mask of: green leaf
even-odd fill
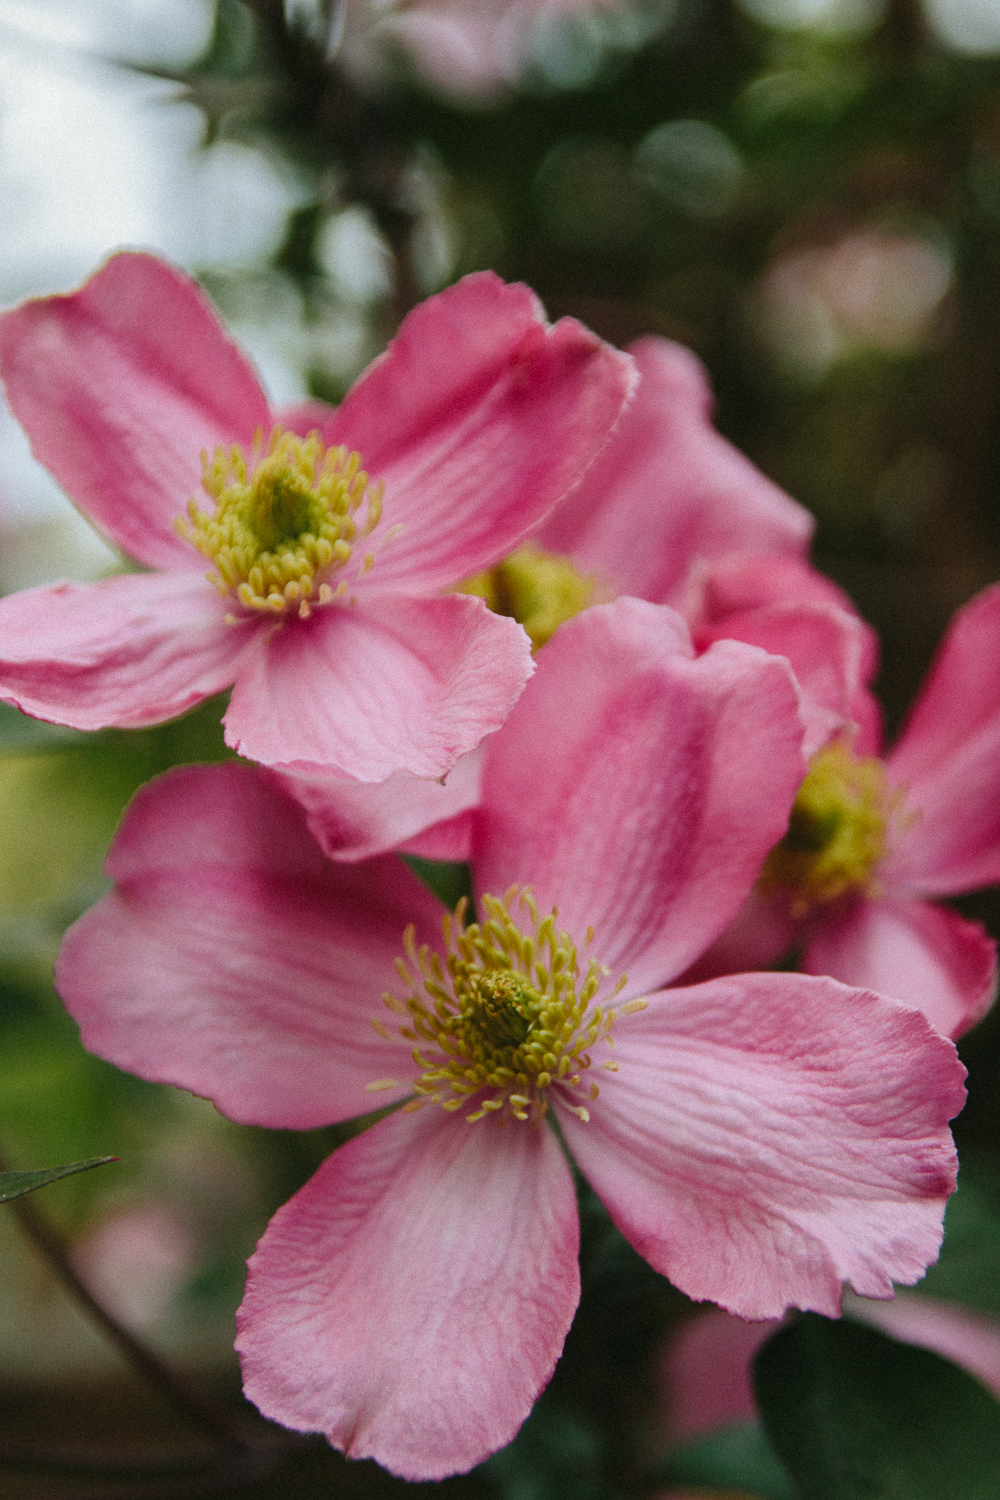
[[[459,899],[464,895],[470,904],[466,920],[473,920],[473,901],[470,866],[466,863],[429,860],[415,856],[403,855],[404,861],[418,877],[449,910],[453,911]]]
[[[948,1203],[945,1219],[945,1236],[939,1260],[915,1289],[918,1293],[959,1303],[1000,1317],[1000,1190],[995,1165],[979,1160],[963,1160],[959,1187]]]
[[[39,749],[62,748],[68,743],[85,741],[86,736],[80,732],[27,716],[11,705],[0,703],[0,754],[19,753]]]
[[[863,1325],[806,1314],[774,1335],[758,1352],[753,1371],[757,1404],[768,1440],[790,1473],[801,1500],[998,1500],[1000,1485],[1000,1405],[975,1379],[937,1354],[899,1342]]]
[[[93,1158],[48,1169],[29,1171],[12,1171],[0,1172],[0,1203],[7,1202],[71,1175],[89,1170],[95,1167],[117,1161],[117,1157],[110,1156]]]
[[[735,1491],[764,1500],[796,1500],[796,1494],[787,1473],[769,1446],[762,1430],[757,1423],[739,1423],[678,1445],[666,1453],[653,1467],[649,1475],[650,1482],[658,1486],[702,1488],[715,1491]]]

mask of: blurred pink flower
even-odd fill
[[[665,1428],[674,1442],[697,1438],[724,1427],[757,1418],[749,1368],[758,1349],[780,1326],[780,1321],[747,1322],[714,1308],[685,1322],[664,1350],[660,1373]],[[984,1315],[922,1295],[903,1292],[888,1300],[878,1302],[846,1294],[844,1314],[874,1326],[895,1339],[937,1352],[967,1370],[1000,1397],[1000,1323]]]
[[[229,339],[198,287],[180,272],[145,254],[120,254],[74,294],[32,301],[0,317],[0,365],[11,406],[31,437],[35,451],[85,513],[149,572],[31,590],[0,601],[0,697],[33,715],[85,729],[156,724],[235,683],[225,720],[227,744],[261,762],[318,766],[364,781],[380,781],[400,768],[437,777],[502,722],[532,669],[522,630],[470,598],[438,592],[453,580],[502,556],[581,476],[606,439],[633,387],[632,362],[569,319],[549,328],[532,293],[483,272],[417,307],[336,411],[317,404],[273,417],[251,366]],[[191,500],[200,483],[213,503]]]
[[[766,966],[796,943],[802,944],[801,969],[883,992],[921,1009],[941,1032],[956,1038],[981,1018],[996,997],[997,946],[980,925],[930,901],[1000,883],[1000,586],[992,586],[973,599],[954,617],[898,741],[881,761],[878,719],[863,722],[853,743],[834,744],[816,757],[793,811],[790,831],[764,867],[764,878],[731,928],[698,964],[692,977]]]
[[[572,1177],[546,1112],[622,1232],[649,1262],[694,1298],[711,1298],[746,1316],[775,1316],[791,1304],[836,1314],[844,1280],[875,1297],[919,1276],[936,1253],[955,1163],[946,1123],[964,1096],[955,1048],[912,1009],[829,980],[789,973],[730,976],[697,987],[664,989],[729,922],[786,819],[803,766],[796,692],[786,663],[742,643],[720,642],[696,658],[682,620],[671,610],[626,598],[577,615],[542,652],[536,677],[485,752],[472,862],[482,928],[447,918],[442,946],[439,906],[397,858],[326,863],[298,808],[265,773],[237,764],[177,769],[137,794],[106,864],[117,886],[68,933],[57,965],[60,990],[90,1048],[128,1069],[205,1094],[238,1121],[303,1129],[353,1117],[376,1103],[409,1102],[341,1147],[273,1219],[252,1260],[238,1336],[247,1392],[266,1415],[417,1480],[464,1470],[511,1439],[553,1369],[578,1300],[578,1227]],[[615,1050],[599,1060],[613,1021]]]

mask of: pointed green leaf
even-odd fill
[[[68,1176],[116,1161],[117,1157],[110,1156],[93,1158],[48,1169],[29,1171],[12,1171],[0,1172],[0,1203],[9,1201]]]
[[[806,1314],[774,1335],[760,1350],[754,1362],[754,1390],[766,1435],[791,1476],[802,1500],[998,1500],[1000,1493],[1000,1403],[975,1379],[937,1354],[899,1342],[863,1325]]]

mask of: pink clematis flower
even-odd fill
[[[152,724],[176,716],[211,694],[234,686],[225,721],[227,744],[259,762],[316,767],[374,783],[403,768],[422,776],[440,776],[503,720],[532,670],[523,632],[470,599],[439,593],[446,584],[502,555],[576,483],[605,441],[634,385],[632,362],[569,319],[549,327],[532,292],[486,273],[470,277],[416,309],[336,411],[313,403],[300,412],[272,414],[248,360],[230,341],[200,290],[183,274],[147,254],[117,254],[76,293],[33,301],[0,316],[0,365],[9,401],[42,460],[81,508],[122,549],[152,572],[28,591],[0,601],[0,698],[35,716],[85,729]]]
[[[555,637],[509,721],[486,745],[473,860],[480,925],[447,916],[394,856],[345,865],[325,861],[298,808],[264,772],[237,764],[176,769],[137,794],[107,859],[116,887],[65,936],[57,983],[90,1048],[126,1068],[206,1094],[236,1120],[301,1129],[350,1118],[379,1102],[403,1105],[338,1150],[272,1220],[253,1257],[237,1335],[247,1392],[266,1415],[417,1480],[466,1469],[511,1439],[554,1368],[579,1297],[578,1224],[571,1173],[548,1117],[628,1240],[693,1298],[712,1298],[747,1317],[775,1316],[791,1304],[836,1314],[844,1279],[873,1297],[918,1277],[937,1251],[955,1168],[947,1122],[964,1097],[955,1049],[915,1009],[824,979],[795,974],[731,976],[690,988],[664,989],[736,912],[764,852],[783,826],[803,768],[796,693],[786,664],[742,643],[721,642],[696,659],[683,622],[670,610],[627,599],[582,613]]]
[[[956,614],[898,740],[882,761],[878,721],[863,722],[855,741],[836,741],[817,755],[797,798],[789,832],[767,859],[759,886],[731,928],[698,964],[692,977],[767,965],[798,943],[804,971],[875,989],[921,1007],[938,1030],[957,1038],[985,1015],[997,990],[997,947],[981,926],[926,898],[951,896],[1000,883],[1000,586],[992,586]]]
[[[671,605],[686,617],[699,652],[721,638],[739,639],[790,659],[802,694],[806,754],[810,756],[847,725],[877,726],[878,708],[867,687],[877,664],[877,640],[842,592],[803,559],[814,521],[711,426],[712,398],[704,369],[689,349],[653,336],[630,347],[642,379],[635,399],[584,480],[534,533],[531,541],[473,584],[495,607],[521,620],[538,648],[580,608],[624,594]],[[394,849],[439,859],[469,859],[475,808],[479,796],[481,757],[474,753],[457,766],[442,785],[399,774],[377,787],[351,787],[316,772],[295,774],[285,785],[307,810],[311,830],[331,858],[351,861]]]

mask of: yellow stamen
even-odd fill
[[[529,543],[516,550],[489,571],[478,574],[458,585],[457,591],[482,597],[493,612],[511,617],[523,626],[536,650],[546,643],[559,627],[593,602],[596,584],[594,579],[580,573],[566,557],[546,552]]]
[[[884,767],[877,758],[856,758],[846,744],[836,741],[815,755],[793,805],[788,832],[767,856],[759,883],[763,893],[785,893],[793,916],[801,920],[817,907],[827,906],[854,892],[878,894],[873,874],[884,853],[888,820],[895,802],[887,793]]]
[[[175,530],[215,565],[208,576],[225,596],[233,597],[247,610],[281,615],[293,611],[305,619],[315,606],[328,604],[347,590],[345,580],[332,587],[329,579],[350,561],[356,537],[370,535],[381,517],[382,482],[372,484],[361,466],[360,455],[340,447],[326,448],[315,431],[304,439],[275,427],[266,445],[258,429],[250,454],[250,465],[239,445],[202,453],[203,489],[216,505],[211,513],[200,510],[194,497],[188,502],[186,515],[175,518]],[[360,571],[366,572],[374,558],[366,552]],[[356,515],[364,501],[366,508],[363,524]]]
[[[465,899],[443,920],[444,958],[424,945],[417,949],[412,926],[403,934],[407,961],[397,960],[397,968],[410,990],[402,1001],[389,993],[382,998],[390,1011],[408,1016],[413,1024],[397,1028],[404,1039],[420,1041],[412,1053],[420,1072],[412,1085],[418,1097],[409,1107],[433,1101],[449,1112],[461,1109],[477,1095],[476,1107],[465,1118],[473,1122],[492,1114],[537,1124],[549,1110],[548,1089],[576,1090],[591,1062],[588,1050],[609,1037],[616,1016],[644,1009],[647,1001],[629,1001],[617,1011],[610,1004],[628,981],[623,975],[600,1005],[594,1003],[610,972],[591,957],[584,973],[570,935],[556,928],[556,911],[541,920],[530,890],[512,887],[501,901],[489,895],[482,897],[484,921],[464,926]],[[512,915],[515,907],[527,914],[529,930],[525,932]],[[591,1103],[599,1096],[593,1083],[586,1090]],[[590,1118],[581,1104],[572,1108],[583,1119]]]

